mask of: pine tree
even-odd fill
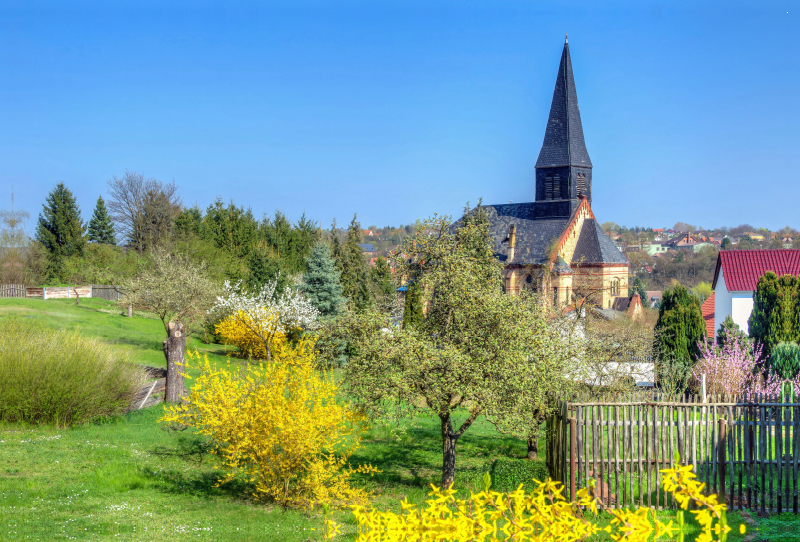
[[[340,274],[331,255],[330,248],[326,242],[320,241],[313,246],[310,256],[306,259],[307,270],[300,288],[314,307],[318,309],[323,316],[336,316],[347,301],[342,293],[342,287],[340,283]]]
[[[107,211],[103,198],[99,197],[92,217],[89,223],[87,239],[89,241],[103,244],[116,245],[116,240],[114,228]]]
[[[758,344],[763,345],[763,356],[769,356],[776,345],[781,342],[800,342],[800,280],[796,277],[786,275],[778,277],[773,271],[769,271],[759,278],[754,295],[754,304],[748,323],[750,337],[754,338]]]
[[[355,214],[346,234],[345,241],[341,248],[337,266],[341,272],[341,281],[343,293],[348,299],[350,304],[356,309],[363,309],[371,303],[371,298],[367,283],[368,279],[368,266],[361,249],[361,228]]]
[[[48,251],[48,277],[53,278],[59,277],[63,268],[64,259],[71,256],[83,254],[85,243],[85,229],[80,216],[80,211],[72,192],[60,182],[48,196],[42,212],[39,216],[36,234],[36,240]]]
[[[284,270],[280,260],[271,256],[262,249],[256,249],[250,255],[247,262],[249,272],[247,280],[247,285],[250,290],[254,292],[260,291],[264,285],[273,280],[277,279],[277,283],[275,291],[276,295],[282,294],[289,283],[288,273]]]
[[[655,327],[656,337],[655,343],[656,354],[660,359],[691,367],[699,355],[698,342],[702,340],[705,333],[705,324],[699,302],[684,286],[679,284],[673,289],[665,290],[659,310],[659,317]]]

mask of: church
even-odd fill
[[[593,182],[593,169],[584,139],[568,43],[565,39],[542,148],[535,166],[535,202],[483,205],[488,218],[497,256],[505,266],[504,286],[506,293],[515,294],[526,288],[537,290],[550,304],[565,305],[575,299],[584,299],[602,309],[627,306],[629,262],[603,231],[591,208]]]

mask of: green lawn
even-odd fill
[[[158,406],[114,419],[110,423],[85,425],[69,429],[0,424],[0,540],[170,540],[294,541],[321,540],[321,518],[318,511],[309,513],[251,502],[245,482],[215,487],[215,471],[201,439],[190,433],[167,433],[157,424],[163,408]],[[439,482],[441,458],[438,420],[431,416],[396,438],[380,427],[369,430],[360,449],[352,459],[353,463],[372,463],[383,472],[370,478],[360,476],[355,483],[372,490],[377,507],[399,511],[399,501],[406,497],[412,502],[423,503],[430,483]],[[34,300],[0,299],[0,317],[11,315],[35,318],[54,328],[69,328],[129,350],[138,362],[156,366],[165,365],[160,345],[165,333],[159,320],[141,317],[125,318],[113,304],[99,299],[83,300],[77,307],[72,300]],[[489,423],[481,419],[458,442],[457,485],[465,492],[478,489],[479,479],[490,462],[496,458],[525,456],[525,442],[498,434]],[[344,524],[345,540],[352,540],[356,527],[349,512],[336,512],[333,517]],[[192,339],[190,345],[221,359],[225,354],[224,348]],[[738,523],[738,516],[731,514],[731,522]]]

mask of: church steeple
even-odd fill
[[[536,202],[553,202],[542,206],[541,210],[548,216],[568,216],[579,204],[581,195],[591,200],[591,171],[592,165],[585,144],[568,43],[565,39],[543,143],[536,165]],[[556,205],[556,201],[562,202]]]

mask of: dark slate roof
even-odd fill
[[[490,230],[495,243],[495,249],[499,259],[506,264],[512,263],[523,264],[544,264],[548,259],[547,249],[557,241],[570,219],[566,218],[533,219],[535,202],[528,203],[491,205],[483,207],[491,224]],[[508,261],[508,242],[502,242],[507,239],[511,224],[516,224],[516,241],[514,260]]]
[[[560,166],[572,166],[593,167],[585,145],[568,44],[565,42],[561,59],[543,144],[535,167],[540,168]]]
[[[362,252],[376,252],[376,250],[372,243],[366,243],[364,244],[359,244],[360,249],[361,248]]]
[[[554,263],[552,271],[557,274],[572,274],[572,269],[560,255],[559,255]]]
[[[584,262],[585,263],[613,263],[628,264],[627,259],[607,236],[595,219],[587,218],[584,223],[572,259],[573,264]]]

